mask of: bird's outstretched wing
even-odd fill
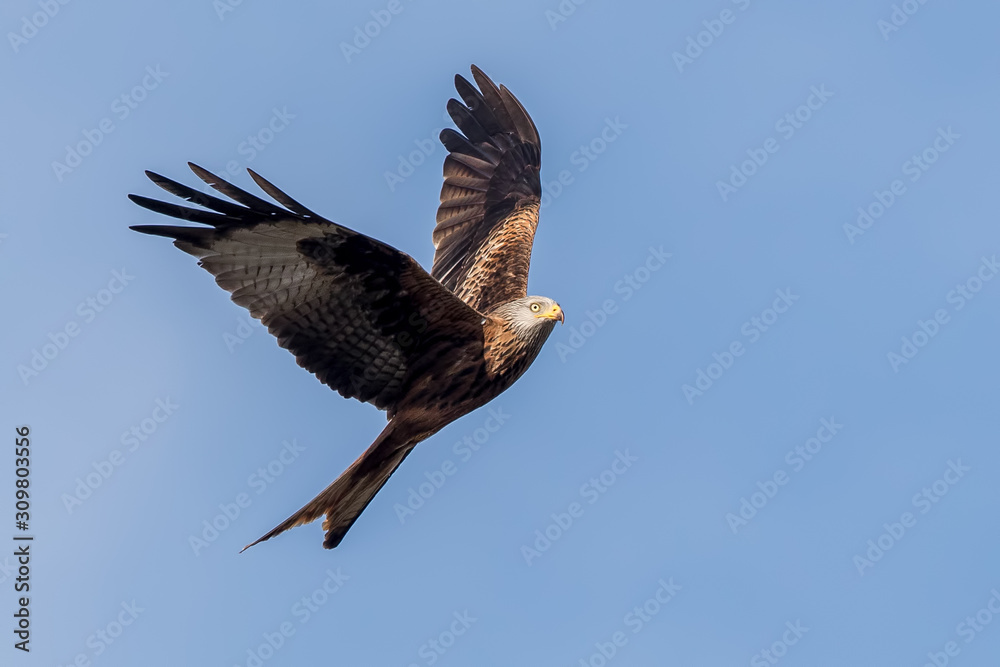
[[[444,179],[433,237],[436,250],[431,274],[473,308],[485,314],[495,306],[527,295],[527,279],[532,245],[540,208],[540,140],[535,125],[518,100],[503,86],[497,87],[479,68],[471,66],[479,91],[460,75],[456,75],[456,88],[464,104],[452,98],[446,107],[461,133],[446,128],[439,137],[449,152],[444,163]]]
[[[151,172],[145,172],[158,187],[209,210],[196,209],[129,194],[134,202],[153,211],[210,227],[141,225],[132,230],[172,238],[178,248],[201,259],[199,264],[215,276],[216,282],[276,336],[280,345],[294,353],[299,364],[344,396],[368,402],[392,413],[410,367],[426,353],[426,347],[451,336],[456,344],[482,338],[481,316],[427,274],[412,258],[392,247],[320,217],[250,170],[255,182],[281,206],[265,201],[192,164],[191,168],[202,180],[234,201],[221,200]]]

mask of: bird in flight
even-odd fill
[[[289,518],[244,549],[325,515],[323,547],[334,549],[413,447],[455,420],[492,400],[516,381],[532,363],[564,312],[552,298],[526,295],[529,263],[540,207],[540,141],[536,127],[519,101],[503,85],[497,87],[477,66],[471,67],[478,88],[458,74],[454,82],[462,102],[450,99],[446,108],[460,132],[445,128],[439,137],[448,151],[443,167],[444,181],[432,237],[435,253],[430,274],[408,255],[388,245],[319,216],[251,170],[248,174],[276,204],[251,194],[193,164],[188,165],[199,178],[230,200],[220,199],[151,172],[145,173],[157,186],[202,208],[193,208],[130,194],[131,201],[150,210],[204,226],[138,225],[131,230],[172,239],[177,248],[196,257],[234,301],[260,320],[302,367],[343,396],[369,403],[387,412],[388,423],[368,449],[322,492]]]

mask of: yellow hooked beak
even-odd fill
[[[564,313],[558,304],[554,304],[549,311],[543,313],[539,313],[534,316],[537,318],[543,318],[556,320],[564,324]]]

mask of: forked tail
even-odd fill
[[[329,550],[338,546],[350,528],[378,492],[416,444],[416,440],[404,436],[395,429],[396,420],[392,419],[368,449],[330,485],[301,509],[271,531],[245,547],[241,552],[256,544],[267,540],[289,529],[312,522],[325,514],[323,528],[326,532],[323,546]]]

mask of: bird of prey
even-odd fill
[[[439,136],[448,153],[443,166],[444,181],[432,237],[435,253],[430,274],[408,255],[388,245],[319,216],[251,170],[248,174],[276,204],[247,192],[191,163],[194,174],[230,200],[220,199],[151,172],[145,173],[157,186],[202,208],[194,208],[134,195],[128,197],[143,208],[204,226],[141,225],[130,227],[138,232],[171,238],[179,249],[196,257],[234,301],[260,320],[302,367],[343,396],[369,403],[387,412],[388,423],[368,449],[331,484],[297,512],[246,548],[324,515],[325,549],[334,548],[415,445],[455,420],[490,401],[513,384],[532,363],[563,313],[554,299],[526,295],[529,262],[540,209],[540,141],[536,127],[519,101],[503,86],[496,86],[478,67],[471,67],[478,88],[458,74],[454,80],[461,102],[451,98],[446,108],[460,132],[445,128]]]

